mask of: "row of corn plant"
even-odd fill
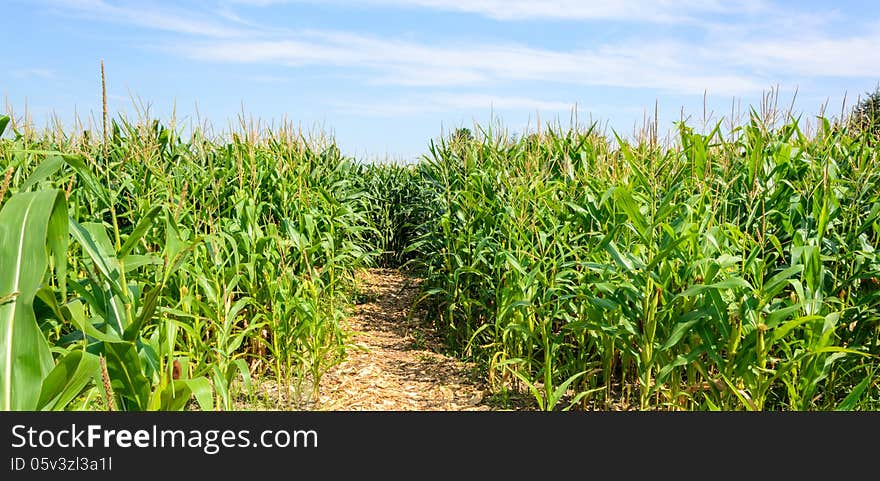
[[[501,131],[460,129],[431,147],[427,158],[414,165],[358,164],[342,156],[333,142],[284,125],[272,132],[250,122],[220,137],[196,125],[184,136],[174,122],[114,120],[100,139],[88,131],[36,130],[0,116],[0,166],[0,263],[0,384],[5,409],[184,409],[234,409],[256,374],[276,406],[309,406],[319,398],[321,375],[344,356],[347,341],[343,324],[356,270],[366,265],[411,266],[426,278],[421,302],[455,348],[484,363],[492,386],[527,390],[541,409],[637,406],[642,409],[873,409],[879,403],[875,371],[880,345],[877,242],[880,232],[876,141],[869,132],[824,121],[808,136],[796,120],[775,128],[755,112],[748,122],[723,135],[720,126],[700,134],[682,122],[675,142],[660,146],[655,136],[630,141],[589,130],[557,128],[515,139]]]
[[[343,325],[355,270],[372,262],[374,229],[366,216],[371,203],[357,181],[358,167],[328,139],[285,126],[271,132],[247,123],[225,136],[210,136],[197,126],[184,137],[181,128],[149,119],[112,121],[103,140],[87,131],[36,130],[5,115],[0,120],[0,167],[4,173],[0,203],[0,291],[3,409],[101,408],[127,410],[202,408],[230,409],[256,402],[251,377],[274,381],[273,407],[310,407],[318,398],[321,375],[342,358],[347,342]]]
[[[805,135],[796,119],[773,128],[755,111],[748,122],[722,135],[721,123],[703,134],[680,122],[675,141],[662,145],[653,137],[631,140],[598,134],[595,129],[550,129],[516,139],[495,128],[478,129],[478,138],[457,133],[436,143],[418,167],[431,193],[426,206],[437,206],[410,249],[417,252],[425,275],[423,305],[461,353],[485,362],[490,380],[498,389],[526,388],[541,409],[635,407],[642,409],[875,409],[880,401],[875,373],[880,353],[880,263],[876,251],[880,237],[880,214],[878,150],[865,135],[821,118],[815,134]]]
[[[421,174],[418,164],[407,164],[374,162],[358,164],[355,179],[357,189],[365,194],[368,203],[367,224],[371,227],[362,241],[376,250],[375,263],[381,267],[397,267],[410,266],[415,257],[413,247],[425,232],[425,223],[435,216],[436,206],[432,205],[433,197],[431,187]]]

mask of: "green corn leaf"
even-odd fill
[[[124,271],[128,273],[141,267],[148,266],[160,266],[164,264],[160,257],[153,255],[128,255],[120,259],[121,263],[124,267]]]
[[[63,159],[58,155],[49,157],[39,164],[39,165],[21,185],[18,189],[22,192],[28,191],[33,186],[57,172],[63,166]]]
[[[169,383],[160,385],[156,392],[153,393],[148,404],[147,410],[152,411],[179,411],[184,408],[192,396],[192,392],[188,384],[185,380],[171,380]]]
[[[100,364],[99,359],[96,355],[80,350],[76,350],[61,358],[57,364],[43,381],[39,400],[36,409],[41,410],[62,410],[91,383],[100,378]]]
[[[76,171],[85,186],[94,194],[108,206],[111,204],[107,189],[103,185],[95,176],[85,163],[84,157],[78,155],[60,154],[61,158]]]
[[[788,283],[789,279],[802,272],[804,267],[801,263],[790,267],[776,274],[763,285],[763,295],[765,299],[765,302],[770,300],[783,290]]]
[[[786,322],[775,328],[772,332],[771,344],[775,343],[786,336],[789,332],[798,327],[809,322],[820,320],[824,321],[824,317],[815,315],[811,316],[802,316]]]
[[[230,369],[237,369],[242,377],[244,384],[244,388],[248,393],[252,392],[252,382],[250,372],[247,363],[244,359],[237,359],[230,365]],[[207,379],[204,380],[207,382]]]
[[[143,305],[140,313],[131,324],[127,326],[122,336],[124,340],[133,341],[137,338],[140,333],[141,327],[148,323],[155,313],[162,288],[160,284],[150,289],[145,295]]]
[[[210,380],[204,376],[195,378],[183,380],[183,383],[188,387],[202,411],[214,411],[214,394]]]
[[[850,411],[854,410],[867,388],[873,380],[871,375],[865,377],[862,381],[858,383],[846,397],[835,409],[837,411]]]
[[[689,333],[692,327],[703,319],[706,315],[704,312],[694,311],[683,316],[675,325],[672,332],[667,340],[660,349],[660,351],[665,351],[675,346],[682,338],[685,334]]]
[[[119,258],[123,258],[128,255],[137,243],[147,232],[153,225],[156,218],[162,209],[162,206],[155,206],[144,215],[128,237],[116,255]]]
[[[753,287],[747,281],[739,277],[731,277],[713,284],[705,285],[698,285],[692,286],[677,296],[686,297],[694,296],[708,290],[723,290],[741,288],[751,289]]]
[[[85,159],[80,155],[69,154],[51,150],[29,149],[21,149],[19,150],[13,149],[13,152],[21,152],[27,154],[32,154],[45,155],[48,157],[55,156],[59,157],[76,171],[83,183],[89,191],[95,195],[107,205],[110,205],[110,199],[107,191],[85,163]]]
[[[41,382],[54,366],[47,341],[37,325],[33,307],[34,298],[43,284],[51,255],[59,285],[65,286],[67,238],[66,220],[67,214],[63,192],[58,189],[14,194],[0,209],[0,298],[5,299],[0,304],[0,410],[34,410],[39,400]]]
[[[614,198],[618,206],[622,209],[634,226],[638,235],[647,240],[649,226],[647,221],[640,211],[638,205],[634,199],[630,191],[623,187],[619,187],[614,190]]]
[[[146,410],[149,402],[150,386],[148,379],[144,376],[141,362],[134,344],[129,342],[116,342],[110,343],[103,343],[105,356],[107,360],[107,368],[113,389],[115,394],[124,401],[124,410],[135,410],[139,411]]]
[[[109,334],[99,331],[94,325],[90,319],[87,319],[85,312],[85,306],[78,300],[74,300],[65,305],[64,309],[69,315],[67,317],[73,325],[86,335],[99,341],[108,342],[118,342],[122,339],[111,330]]]
[[[552,411],[560,399],[564,396],[571,384],[579,378],[587,373],[589,371],[581,371],[569,377],[557,387],[547,400],[547,410]]]
[[[127,295],[119,284],[118,266],[109,249],[111,249],[107,235],[100,224],[85,224],[81,225],[71,218],[69,219],[70,227],[70,233],[83,249],[115,294],[127,300]],[[93,235],[100,235],[97,240]]]

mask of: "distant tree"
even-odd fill
[[[880,137],[880,84],[872,93],[868,93],[866,97],[861,100],[853,110],[851,120],[852,123],[857,129],[868,132],[875,138]]]
[[[529,134],[525,137],[525,141],[526,145],[529,149],[537,149],[541,145],[542,141],[541,135],[535,132]]]
[[[456,143],[468,143],[474,140],[474,136],[472,132],[469,128],[462,127],[458,128],[453,132],[451,140]]]
[[[461,127],[451,133],[448,146],[453,154],[461,158],[465,157],[474,141],[474,136],[471,130],[467,128]]]

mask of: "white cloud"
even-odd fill
[[[834,39],[823,36],[805,35],[798,38],[768,38],[737,43],[731,43],[725,51],[730,62],[735,62],[749,68],[789,74],[793,76],[810,77],[880,77],[880,55],[877,50],[880,45],[880,30],[865,35]]]
[[[118,5],[112,4],[103,0],[53,0],[48,3],[60,8],[64,13],[112,23],[135,25],[152,29],[190,35],[215,38],[227,38],[248,36],[249,32],[206,17],[204,12],[187,11],[142,3],[125,3]]]
[[[600,46],[594,49],[563,51],[539,49],[517,44],[441,46],[334,32],[312,32],[295,39],[268,41],[226,41],[173,46],[175,50],[197,59],[225,62],[277,64],[292,66],[322,66],[356,68],[367,70],[369,82],[413,86],[450,86],[507,83],[517,81],[535,81],[579,85],[596,85],[654,89],[695,94],[708,89],[714,93],[725,95],[760,91],[767,86],[754,77],[730,72],[710,59],[697,58],[693,48],[679,43],[669,42],[646,45],[637,43]]]
[[[286,3],[329,3],[348,6],[373,7],[418,8],[475,14],[501,21],[512,21],[540,19],[571,20],[615,20],[633,22],[662,23],[675,23],[693,21],[701,16],[713,14],[751,14],[765,10],[766,0],[733,0],[729,1],[715,0],[627,0],[605,1],[569,0],[361,0],[230,0],[234,3],[252,6],[263,7]]]
[[[412,96],[408,98],[389,102],[385,101],[364,103],[339,103],[337,109],[342,112],[373,116],[390,116],[459,111],[489,110],[498,111],[532,111],[555,112],[568,111],[575,107],[574,103],[559,101],[549,101],[520,96],[502,96],[478,93],[457,93],[442,92],[429,95]]]
[[[402,5],[408,5],[479,14],[498,20],[525,20],[539,18],[578,20],[615,20],[663,23],[677,22],[691,19],[701,14],[742,12],[750,12],[762,6],[763,2],[756,0],[723,1],[713,0],[706,1],[694,0],[619,0],[611,2],[603,2],[576,0],[551,0],[538,2],[527,0],[370,0],[366,3],[384,3]]]
[[[245,78],[245,80],[252,82],[258,83],[271,84],[281,84],[293,82],[293,78],[287,76],[277,75],[252,75]]]
[[[712,19],[690,33],[695,41],[655,40],[643,32],[587,48],[542,48],[520,43],[468,43],[468,39],[440,44],[336,31],[296,31],[261,27],[234,13],[227,2],[214,12],[186,10],[172,7],[100,0],[56,0],[52,2],[68,14],[192,36],[193,40],[164,40],[170,53],[200,60],[228,63],[251,63],[273,66],[338,68],[366,83],[415,87],[508,86],[529,82],[550,85],[605,86],[655,90],[680,94],[743,95],[760,92],[779,82],[797,83],[819,77],[880,78],[875,45],[880,44],[880,24],[867,33],[838,38],[823,35],[821,15],[799,11],[788,12],[805,31],[778,19],[781,7],[759,0],[713,1],[630,0],[603,3],[568,0],[533,2],[522,0],[354,0],[353,5],[424,8],[473,13],[503,20],[541,18],[602,19],[611,24],[619,20],[642,20],[650,22],[682,21],[702,15]],[[772,12],[771,17],[754,16],[755,23],[719,19],[727,12]],[[271,5],[279,0],[234,0],[254,5]]]
[[[233,4],[246,5],[258,7],[264,7],[281,4],[289,3],[293,0],[226,0],[226,3]]]
[[[12,71],[11,74],[17,77],[28,78],[37,78],[46,80],[53,79],[55,75],[53,70],[45,68],[27,68],[23,69],[17,69]]]

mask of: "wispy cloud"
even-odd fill
[[[758,0],[710,1],[690,0],[619,0],[612,2],[593,2],[578,0],[553,0],[538,2],[527,0],[368,0],[368,3],[382,3],[419,6],[443,10],[465,12],[478,14],[498,20],[527,20],[536,18],[578,20],[611,20],[659,23],[674,23],[692,20],[701,15],[724,13],[751,13],[762,8],[765,2]]]
[[[264,7],[288,3],[291,3],[296,0],[225,0],[225,3],[230,4],[247,5],[257,7]]]
[[[61,12],[76,16],[185,35],[190,38],[156,39],[171,53],[197,60],[224,63],[250,63],[274,67],[344,69],[348,77],[371,84],[422,88],[497,87],[532,85],[606,86],[682,94],[745,95],[756,93],[784,80],[796,84],[813,77],[880,78],[880,63],[876,62],[875,46],[880,44],[880,26],[845,37],[823,34],[823,16],[794,10],[789,17],[803,20],[789,25],[774,15],[749,24],[742,17],[761,12],[780,13],[780,7],[766,0],[703,1],[693,0],[627,0],[603,3],[574,0],[529,1],[519,0],[355,0],[349,4],[370,7],[413,8],[471,13],[500,20],[563,18],[578,20],[639,21],[659,23],[684,22],[700,17],[710,19],[697,29],[690,25],[689,41],[653,38],[650,29],[586,48],[542,47],[516,42],[476,42],[466,38],[457,43],[395,38],[387,34],[366,34],[341,31],[294,31],[281,27],[266,28],[238,14],[231,6],[237,4],[268,6],[285,0],[227,0],[214,4],[211,11],[106,0],[50,0]],[[454,103],[448,100],[433,105],[452,108]],[[282,73],[274,72],[273,83],[284,77]],[[738,20],[725,20],[731,11]],[[799,33],[797,25],[810,27]]]
[[[293,81],[292,77],[280,75],[252,75],[246,77],[245,80],[251,82],[265,84],[280,84],[289,83]]]
[[[540,49],[518,44],[443,46],[335,32],[310,32],[293,39],[266,41],[238,41],[204,42],[181,46],[176,44],[174,49],[196,59],[223,62],[278,64],[297,67],[318,66],[357,68],[364,69],[372,83],[417,86],[449,86],[536,81],[578,85],[595,85],[657,89],[675,92],[700,93],[707,88],[718,94],[736,94],[758,91],[766,87],[758,78],[728,71],[718,63],[702,64],[703,59],[695,57],[696,50],[685,44],[667,42],[645,45],[640,43],[607,45],[591,49],[564,51]]]
[[[768,38],[735,43],[731,42],[726,50],[728,60],[751,68],[777,72],[784,72],[794,76],[809,77],[871,77],[880,78],[880,56],[877,51],[880,44],[880,29],[864,35],[841,38],[831,38],[826,36],[804,35],[794,38]]]
[[[57,8],[63,14],[87,18],[104,22],[135,25],[151,29],[203,37],[222,38],[244,37],[254,33],[223,21],[221,18],[208,18],[214,16],[202,11],[190,11],[166,6],[152,5],[141,2],[112,4],[103,0],[49,0],[49,4]]]
[[[576,104],[562,101],[550,101],[520,96],[503,96],[479,93],[436,92],[429,95],[418,95],[392,101],[381,101],[362,103],[339,103],[335,109],[341,112],[370,116],[391,116],[461,111],[507,111],[511,110],[522,111],[560,112],[572,110]]]
[[[24,78],[37,78],[45,80],[53,79],[55,75],[53,70],[45,68],[26,68],[22,69],[17,69],[12,71],[11,74],[17,77]]]
[[[501,21],[515,21],[541,19],[566,20],[611,20],[631,22],[664,23],[676,23],[693,21],[702,16],[716,14],[752,14],[765,10],[767,3],[763,0],[733,0],[729,1],[713,0],[619,0],[611,2],[603,2],[579,0],[546,0],[542,1],[526,0],[344,0],[230,0],[234,3],[252,6],[263,7],[287,3],[302,3],[343,4],[347,6],[376,7],[416,8],[475,14]]]

